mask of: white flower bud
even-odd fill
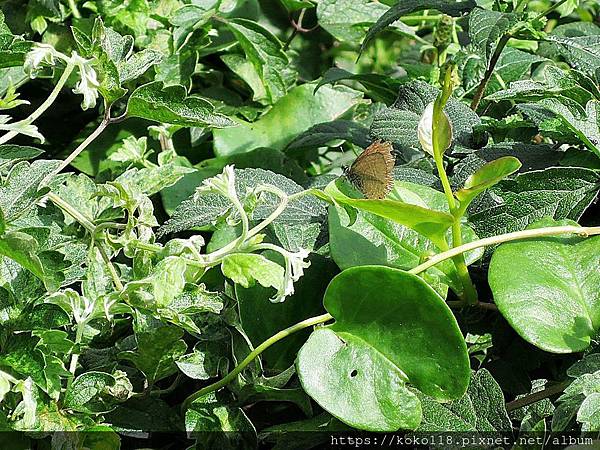
[[[417,131],[419,141],[423,150],[433,156],[434,155],[433,148],[432,136],[433,120],[433,116],[434,102],[430,102],[426,107],[424,111],[418,124]]]
[[[417,131],[419,141],[423,150],[433,156],[434,156],[433,136],[433,120],[434,102],[430,102],[426,107],[418,124]],[[452,128],[451,123],[445,111],[442,111],[442,118],[443,122],[437,125],[440,127],[440,147],[442,154],[452,143]]]

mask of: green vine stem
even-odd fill
[[[452,226],[452,247],[459,247],[462,243],[462,229],[461,220],[462,216],[460,208],[455,198],[444,166],[443,155],[446,148],[439,148],[442,141],[442,131],[440,128],[444,122],[443,110],[452,92],[452,67],[448,67],[445,73],[442,90],[436,99],[434,103],[432,122],[432,139],[433,153],[436,166],[444,191],[450,211],[454,219]],[[457,274],[461,282],[463,289],[460,297],[464,299],[467,304],[474,305],[478,303],[478,297],[477,292],[472,282],[463,254],[459,253],[453,257],[453,261],[456,268]]]
[[[55,193],[51,192],[47,194],[47,198],[72,217],[86,229],[90,234],[92,238],[92,245],[95,243],[98,229],[90,220],[74,208]],[[97,248],[110,273],[116,288],[119,292],[123,290],[124,287],[116,270],[104,248],[100,245],[96,245]]]
[[[48,175],[44,181],[46,182],[66,168],[88,145],[96,139],[111,122],[110,115],[110,107],[106,105],[104,116],[102,120],[96,129],[74,150],[69,155],[66,159],[62,161],[58,168]]]
[[[511,241],[548,236],[554,236],[566,234],[574,234],[584,237],[600,235],[600,227],[559,226],[519,231],[500,235],[471,242],[449,250],[434,256],[424,263],[408,271],[412,274],[418,274],[443,261],[454,257],[459,254],[479,248]],[[298,331],[334,319],[329,313],[316,316],[297,323],[275,334],[263,342],[255,349],[237,366],[222,379],[199,390],[187,397],[182,404],[183,414],[187,410],[192,402],[201,397],[217,390],[232,382],[241,371],[265,350],[280,340]]]
[[[182,405],[182,410],[185,412],[193,401],[207,394],[217,390],[225,386],[235,379],[238,374],[257,357],[265,350],[280,340],[298,331],[334,319],[331,315],[327,313],[322,315],[316,316],[297,323],[275,334],[263,342],[255,349],[237,366],[223,378],[217,382],[203,388],[192,394],[185,399]]]
[[[76,0],[68,0],[68,5],[74,18],[78,18],[77,19],[81,18],[81,15],[76,4]]]
[[[476,111],[482,99],[490,79],[494,72],[497,64],[502,52],[511,38],[525,27],[525,23],[521,23],[500,38],[488,65],[488,66],[472,100],[471,105],[471,110]],[[558,8],[568,0],[560,0],[538,15],[534,20],[539,20],[552,12]]]
[[[69,389],[74,379],[79,357],[79,351],[72,353],[69,367],[69,371],[71,375],[68,379],[66,389]],[[81,323],[77,323],[76,328],[75,347],[77,348],[81,342],[83,335],[85,324],[85,322]]]
[[[423,263],[408,271],[414,274],[418,274],[430,268],[447,259],[452,258],[457,255],[463,253],[479,248],[516,240],[528,239],[549,236],[554,236],[564,234],[574,234],[583,237],[587,237],[595,235],[600,235],[600,227],[559,226],[557,227],[550,227],[512,232],[486,238],[470,242],[457,247],[452,248],[446,252],[440,253],[432,257]]]
[[[57,83],[50,94],[42,104],[31,114],[26,118],[15,123],[14,125],[30,125],[48,109],[54,102],[67,81],[75,66],[72,62],[69,61]],[[0,145],[5,143],[15,137],[19,133],[16,131],[11,131],[0,137]]]
[[[510,402],[506,404],[507,413],[523,407],[534,403],[562,392],[571,384],[572,380],[567,380],[560,383],[554,384],[540,391],[529,394]]]

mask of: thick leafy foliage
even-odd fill
[[[85,0],[0,1],[0,448],[116,449],[123,448],[307,449],[349,444],[334,439],[356,434],[366,446],[387,447],[389,437],[434,436],[439,446],[479,446],[481,437],[517,449],[542,448],[519,438],[543,438],[543,447],[565,447],[560,438],[596,438],[600,427],[600,239],[598,194],[600,190],[600,5],[597,1],[349,0]]]

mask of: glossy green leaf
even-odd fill
[[[185,415],[185,430],[193,434],[197,432],[198,445],[203,448],[217,448],[225,450],[248,449],[256,447],[256,431],[252,423],[241,408],[229,405],[217,399],[215,395],[211,393],[193,402]]]
[[[364,50],[369,42],[378,34],[394,22],[404,16],[417,11],[434,9],[449,15],[458,16],[473,9],[476,5],[475,1],[469,0],[452,1],[448,0],[406,0],[397,3],[388,9],[369,30],[365,38],[362,43],[361,49]]]
[[[174,430],[178,430],[182,429],[181,419],[175,411],[161,399],[149,396],[143,397],[136,396],[131,398],[121,405],[115,410],[105,415],[105,422],[111,424],[113,429],[126,430],[135,430],[139,431],[148,430],[168,432]]]
[[[338,40],[355,44],[361,41],[368,29],[373,23],[377,22],[387,9],[385,5],[378,2],[372,2],[368,0],[323,0],[318,3],[317,10],[317,16],[320,27],[321,26]],[[401,22],[397,22],[392,26],[403,34],[414,35],[414,31],[409,27]]]
[[[600,126],[598,122],[600,115],[600,101],[595,99],[588,102],[584,107],[569,98],[547,98],[535,103],[529,103],[518,106],[542,131],[554,136],[564,136],[567,132],[588,147],[596,156],[600,157]]]
[[[39,160],[32,163],[24,161],[18,163],[13,166],[0,187],[0,207],[4,213],[5,219],[9,222],[15,219],[26,210],[32,208],[32,203],[40,197],[40,192],[43,188],[40,183],[59,165],[59,162],[54,160]]]
[[[287,145],[286,150],[294,150],[306,148],[314,148],[323,146],[331,142],[342,139],[350,142],[358,146],[365,148],[371,143],[368,138],[369,130],[361,125],[349,120],[336,120],[331,122],[327,122],[315,125],[299,135]]]
[[[5,15],[3,11],[0,11],[0,68],[19,66],[23,65],[25,57],[33,45],[34,42],[26,41],[21,37],[13,34],[5,22]]]
[[[112,405],[105,397],[108,393],[108,389],[114,386],[116,382],[115,378],[111,375],[107,373],[90,371],[79,376],[74,380],[69,389],[65,394],[64,407],[77,411],[89,413],[101,413],[106,412],[112,409]]]
[[[336,187],[333,182],[327,187],[326,191],[338,204],[350,206],[388,219],[412,229],[425,236],[440,247],[444,247],[446,230],[451,227],[454,220],[450,214],[438,211],[422,206],[390,199],[361,199],[351,198],[345,195]]]
[[[587,373],[592,373],[600,371],[600,353],[591,353],[586,356],[582,359],[574,364],[567,370],[567,374],[571,377],[578,377],[583,375]]]
[[[300,321],[322,313],[322,300],[315,293],[324,291],[331,279],[337,272],[335,265],[330,259],[317,255],[310,255],[311,266],[305,269],[305,273],[295,285],[295,292],[282,303],[273,303],[267,300],[272,294],[268,289],[256,286],[247,289],[237,285],[235,290],[239,311],[241,324],[248,337],[255,347],[276,333]],[[293,365],[296,354],[308,337],[309,333],[307,329],[305,332],[298,332],[276,343],[264,351],[261,355],[261,361],[264,369],[269,371],[276,370],[282,371]]]
[[[185,283],[185,275],[186,265],[182,258],[175,256],[169,256],[158,263],[147,277],[127,283],[123,291],[129,296],[129,301],[134,305],[138,307],[155,308],[168,307],[184,289]]]
[[[484,57],[485,61],[489,62],[495,49],[495,45],[499,38],[518,22],[520,18],[518,14],[495,11],[479,8],[475,8],[469,16],[469,34],[472,43]]]
[[[225,156],[237,153],[247,152],[260,147],[268,147],[281,150],[300,133],[319,123],[335,120],[348,111],[360,101],[361,93],[342,86],[333,88],[327,86],[322,88],[313,95],[314,84],[303,84],[292,89],[258,120],[252,123],[241,122],[234,128],[214,130],[214,149],[217,156]]]
[[[487,163],[467,178],[462,189],[458,190],[455,194],[458,199],[461,203],[461,207],[466,209],[473,199],[485,190],[496,184],[521,168],[521,163],[516,157],[506,156]]]
[[[405,270],[411,269],[422,263],[425,258],[441,251],[431,240],[408,227],[369,212],[358,210],[355,218],[351,221],[346,209],[341,206],[331,206],[329,210],[329,223],[330,251],[333,259],[341,269],[363,265],[384,265]],[[444,213],[448,212],[447,201],[443,193],[428,187],[408,182],[396,181],[390,196],[393,199]],[[424,278],[442,297],[446,296],[448,285],[459,292],[462,285],[456,274],[455,265],[449,260],[440,263],[423,274]],[[465,223],[462,227],[462,242],[470,242],[478,238],[472,228]],[[472,264],[483,255],[483,250],[479,249],[465,254],[466,264]],[[448,242],[452,242],[451,230],[447,230],[445,234]],[[343,191],[350,195],[351,191]],[[337,185],[343,189],[343,185]]]
[[[59,288],[65,276],[59,271],[65,267],[60,264],[56,267],[52,267],[52,261],[46,261],[50,264],[44,264],[41,258],[39,246],[37,242],[31,235],[16,231],[3,234],[0,238],[0,254],[5,256],[13,260],[32,273],[42,281],[48,290],[53,291]]]
[[[443,301],[421,278],[396,269],[377,266],[364,266],[346,270],[332,280],[325,294],[324,306],[335,319],[335,323],[316,330],[298,354],[297,370],[304,389],[326,410],[343,421],[357,428],[382,431],[417,427],[421,420],[421,407],[418,398],[408,387],[408,383],[430,396],[442,401],[460,398],[467,389],[470,371],[465,344],[454,317]]]
[[[584,74],[576,70],[570,69],[566,70],[552,65],[545,65],[537,76],[535,80],[527,80],[515,81],[511,83],[508,89],[504,89],[487,96],[486,99],[491,101],[510,100],[523,102],[540,100],[544,98],[568,98],[574,100],[578,103],[583,106],[589,101],[595,98],[600,100],[600,93],[593,80]]]
[[[565,219],[578,220],[596,196],[600,188],[600,178],[596,172],[588,169],[572,167],[549,167],[544,169],[519,174],[514,179],[502,181],[489,190],[495,200],[481,207],[475,212],[470,215],[469,219],[478,235],[483,238],[504,233],[523,230],[526,226],[545,217],[551,217],[557,220]]]
[[[573,67],[598,78],[597,72],[600,67],[600,35],[568,36],[561,36],[556,34],[552,34],[546,37],[548,41],[559,45],[561,49],[561,53],[569,63]]]
[[[0,167],[5,168],[3,167],[9,166],[23,160],[29,160],[41,155],[43,151],[34,147],[16,145],[8,144],[0,145]]]
[[[582,431],[587,432],[596,432],[600,431],[600,391],[587,396],[581,405],[577,413],[577,421],[583,424]]]
[[[272,34],[258,23],[243,19],[238,19],[228,22],[228,26],[235,36],[263,85],[267,101],[270,105],[286,94],[289,85],[293,83],[294,73],[288,70],[289,60],[282,47],[282,43]],[[255,100],[257,99],[255,91]]]
[[[228,365],[228,359],[221,353],[224,349],[217,343],[206,342],[196,346],[193,353],[187,354],[180,357],[175,362],[180,371],[188,377],[194,379],[203,380],[207,380],[220,374],[225,372]]]
[[[185,88],[179,85],[166,86],[161,82],[152,82],[141,86],[134,91],[129,98],[127,105],[127,115],[135,117],[139,117],[153,121],[185,126],[192,126],[201,127],[205,126],[218,128],[234,126],[234,122],[227,117],[214,111],[214,106],[206,99],[196,96],[187,96]]]
[[[600,236],[583,239],[572,237],[553,237],[505,243],[494,252],[489,268],[489,282],[494,296],[494,300],[502,314],[522,338],[544,350],[556,353],[567,353],[581,351],[587,348],[600,327],[600,293],[597,287],[600,282],[600,275],[597,269],[600,263]],[[533,224],[530,228],[562,224],[547,220]]]
[[[128,350],[119,354],[120,358],[133,362],[138,369],[142,371],[147,378],[149,383],[153,383],[177,371],[174,361],[186,353],[187,345],[181,338],[183,334],[183,330],[174,326],[165,324],[140,312],[136,316],[136,320],[134,329],[137,346],[136,351]]]
[[[325,72],[315,88],[317,90],[322,86],[329,84],[335,84],[340,81],[346,80],[359,82],[365,89],[365,93],[375,100],[380,101],[389,105],[396,99],[398,88],[401,83],[397,79],[379,74],[375,73],[366,74],[362,73],[355,74],[346,70],[336,67],[332,67]]]

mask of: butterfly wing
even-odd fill
[[[394,167],[394,158],[392,155],[392,146],[390,143],[377,141],[368,147],[356,160],[350,168],[348,172],[348,178],[367,198],[374,199],[382,199],[390,192],[393,184],[392,172]]]

